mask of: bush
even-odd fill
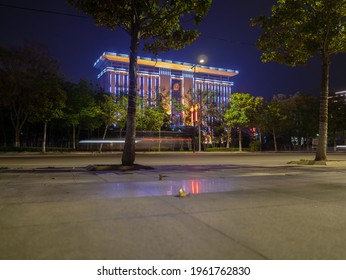
[[[249,145],[249,149],[251,152],[260,151],[261,149],[261,145],[259,141],[253,141],[252,142],[251,141]]]

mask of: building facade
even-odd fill
[[[176,61],[138,57],[137,80],[138,93],[146,106],[154,106],[160,103],[171,116],[173,124],[178,125],[191,124],[191,116],[187,112],[197,104],[202,105],[202,101],[212,105],[220,111],[224,109],[231,95],[233,83],[231,79],[240,72],[228,69],[212,67],[197,64],[185,63]],[[107,92],[117,95],[128,92],[129,78],[128,74],[129,66],[129,56],[110,52],[104,52],[94,65],[100,72],[98,76],[100,86]],[[183,110],[182,108],[187,108],[187,110]]]

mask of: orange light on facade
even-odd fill
[[[191,116],[191,121],[192,125],[194,122],[194,115],[193,111],[194,113],[194,108],[192,107],[190,108]]]
[[[199,110],[198,104],[196,104],[190,108],[191,116],[191,123],[194,124],[198,122],[198,108]]]

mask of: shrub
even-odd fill
[[[261,145],[259,141],[252,141],[251,143],[250,141],[249,148],[249,149],[251,152],[260,151],[261,147]]]

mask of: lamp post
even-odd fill
[[[195,128],[198,121],[198,111],[199,109],[198,104],[194,104],[190,109],[191,115],[191,122],[193,125],[193,132],[192,145],[192,149],[194,153],[196,149],[195,146]]]
[[[197,114],[198,134],[198,151],[201,152],[201,130],[202,104],[202,94],[200,91],[199,97],[199,101],[196,92],[196,68],[199,64],[203,64],[207,63],[208,58],[204,55],[199,55],[197,59],[198,62],[191,68],[194,68],[193,81],[193,97],[194,103],[198,104],[197,109]],[[197,98],[197,103],[196,100],[196,96]],[[194,126],[195,128],[195,123]]]

